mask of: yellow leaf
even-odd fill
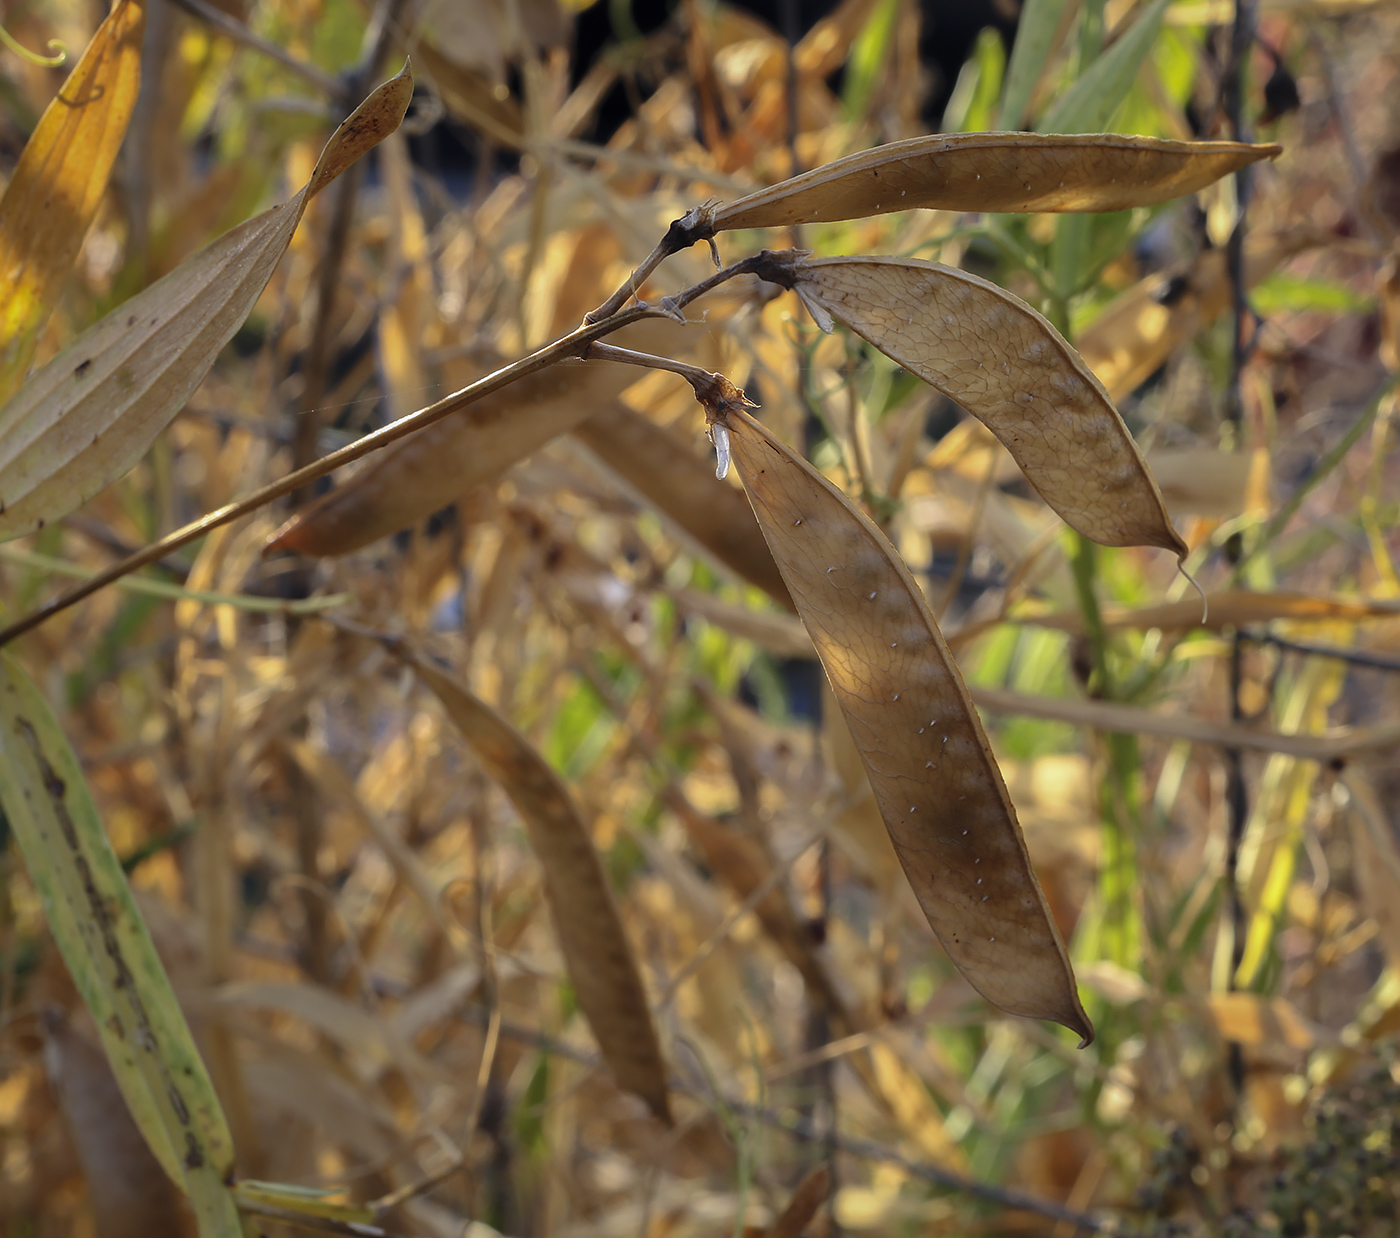
[[[412,78],[407,66],[399,75],[376,90],[339,127],[326,146],[306,187],[294,198],[241,225],[108,314],[38,372],[0,410],[0,539],[20,537],[71,511],[130,469],[185,403],[252,309],[281,257],[310,198],[400,124],[412,93]]]
[[[6,290],[0,305],[0,402],[7,398],[22,381],[40,332],[59,296],[103,196],[139,90],[141,49],[145,20],[144,0],[118,0],[53,101],[49,104],[24,149],[0,205],[0,279]]]

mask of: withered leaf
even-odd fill
[[[510,467],[610,404],[637,380],[637,371],[627,366],[595,363],[562,362],[524,377],[378,454],[365,468],[274,532],[266,550],[287,550],[315,556],[336,556],[350,553],[409,526],[480,486],[496,482]],[[642,321],[616,335],[630,346],[665,352],[684,345],[687,329],[671,321]]]
[[[755,527],[748,506],[736,488],[716,482],[712,468],[671,431],[619,404],[578,426],[573,433],[594,455],[719,561],[790,610],[794,608],[773,558]]]
[[[39,371],[0,410],[0,539],[23,535],[69,512],[129,470],[197,388],[220,352],[248,316],[286,248],[310,198],[399,125],[412,95],[413,81],[407,65],[400,74],[374,91],[338,128],[323,151],[308,185],[294,198],[238,226],[100,320]]]
[[[798,1238],[828,1197],[830,1190],[830,1180],[827,1165],[821,1164],[809,1171],[794,1190],[788,1204],[764,1233],[763,1238]]]
[[[0,271],[5,291],[0,303],[0,402],[10,395],[22,380],[39,334],[60,293],[101,202],[140,87],[140,63],[145,17],[144,0],[120,0],[106,17],[29,138],[0,201]]]
[[[557,773],[515,728],[456,678],[397,642],[392,650],[412,666],[419,679],[436,695],[491,777],[501,785],[519,812],[544,873],[544,886],[559,942],[580,1006],[619,1085],[643,1098],[656,1116],[670,1123],[665,1066],[639,970],[599,856],[569,791]]]
[[[919,587],[881,532],[835,486],[738,408],[730,406],[717,414],[728,426],[733,456],[762,528],[841,706],[902,865],[933,930],[965,977],[990,1002],[1013,1015],[1052,1019],[1091,1039],[1093,1029],[1078,999],[1071,966],[1030,864],[1015,812],[970,697]]]
[[[1187,548],[1172,525],[1145,461],[1098,379],[1050,323],[1018,298],[986,280],[934,262],[896,257],[860,257],[810,260],[792,266],[791,278],[800,295],[974,414],[1005,445],[1043,499],[1075,529],[1103,545],[1154,545],[1184,556]]]
[[[713,215],[715,231],[839,221],[915,208],[991,212],[1111,211],[1157,204],[1195,191],[1248,164],[1278,155],[1282,147],[1228,142],[1192,142],[1111,134],[1047,135],[980,132],[956,135],[929,135],[895,142],[848,156],[718,208]]]

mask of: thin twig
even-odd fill
[[[1358,649],[1293,640],[1267,632],[1243,632],[1244,638],[1258,644],[1270,645],[1282,650],[1312,656],[1326,657],[1358,666],[1389,671],[1400,671],[1400,658],[1393,657]]]
[[[171,0],[176,6],[239,43],[269,57],[297,75],[336,102],[346,104],[351,97],[347,84],[325,73],[311,64],[298,59],[279,46],[259,36],[240,21],[203,0]]]
[[[1232,294],[1233,334],[1230,378],[1226,394],[1226,419],[1233,451],[1243,451],[1244,418],[1242,380],[1257,333],[1248,301],[1244,257],[1253,171],[1246,167],[1234,172],[1237,216],[1227,244],[1226,258]],[[1231,948],[1230,968],[1225,987],[1231,991],[1244,956],[1247,915],[1239,883],[1238,864],[1249,813],[1248,789],[1244,780],[1242,751],[1237,747],[1227,747],[1224,754],[1227,774],[1226,798],[1228,814],[1225,881]],[[1255,0],[1235,0],[1229,59],[1222,84],[1222,102],[1235,141],[1248,143],[1250,135],[1244,104],[1244,86],[1248,61],[1256,36]],[[1243,722],[1243,651],[1240,631],[1236,628],[1230,639],[1229,670],[1230,718],[1235,725]],[[1239,1097],[1244,1087],[1243,1046],[1233,1039],[1228,1046],[1230,1076]],[[1243,557],[1243,546],[1237,535],[1226,548],[1230,559],[1237,564]]]
[[[588,344],[636,321],[663,316],[672,317],[684,307],[734,276],[754,272],[780,256],[765,252],[737,262],[673,296],[662,306],[634,306],[599,322],[584,325],[531,354],[497,370],[437,402],[369,434],[319,460],[210,513],[152,543],[103,572],[0,629],[0,647],[128,574],[318,479],[474,403],[524,377],[566,359],[577,358]]]
[[[611,318],[634,296],[645,281],[664,259],[702,240],[709,242],[716,267],[721,267],[718,251],[713,240],[715,234],[713,206],[707,204],[694,208],[671,223],[666,233],[643,262],[630,274],[628,278],[602,305],[585,315],[584,324],[592,324]]]
[[[819,1129],[814,1124],[727,1096],[722,1101],[735,1113],[777,1129],[800,1141],[823,1144],[829,1141],[840,1151],[866,1159],[895,1165],[913,1177],[1008,1208],[1034,1213],[1077,1227],[1079,1231],[1102,1232],[1108,1227],[1104,1220],[1022,1191],[977,1180],[929,1163],[911,1160],[885,1144]],[[501,1037],[527,1044],[541,1051],[595,1067],[600,1065],[599,1057],[540,1032],[501,1019],[499,1026]],[[455,1016],[481,1027],[492,1017],[489,1009],[469,1002],[455,1008]],[[703,1100],[713,1100],[708,1087],[673,1076],[671,1087]]]

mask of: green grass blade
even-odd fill
[[[136,1122],[163,1168],[191,1196],[202,1238],[238,1238],[242,1231],[227,1183],[233,1176],[234,1153],[230,1133],[214,1090],[98,814],[77,759],[44,697],[13,658],[0,654],[0,798],[60,951],[97,1025],[114,1074]]]
[[[1057,29],[1068,0],[1028,0],[1022,9],[1005,79],[1005,85],[996,127],[1002,130],[1016,130],[1024,126],[1036,87],[1045,69]]]
[[[1035,128],[1041,133],[1080,133],[1101,131],[1127,96],[1156,38],[1169,0],[1153,0],[1128,31],[1093,61],[1076,82],[1048,109]]]

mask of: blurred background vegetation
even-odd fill
[[[923,211],[720,241],[729,260],[763,245],[931,257],[990,277],[1035,304],[1083,350],[1145,449],[1212,602],[1208,620],[1163,553],[1096,549],[1069,536],[981,426],[854,337],[820,335],[792,296],[728,285],[696,328],[658,346],[728,374],[761,404],[766,423],[870,507],[924,586],[979,700],[1099,1037],[1092,1046],[992,1011],[951,968],[918,912],[797,621],[707,553],[662,498],[674,479],[650,456],[648,487],[590,426],[638,415],[683,450],[674,482],[707,465],[700,410],[674,375],[578,380],[566,433],[484,484],[453,487],[481,445],[453,424],[370,485],[391,534],[342,556],[260,555],[285,506],[232,526],[26,635],[13,649],[60,712],[230,1115],[243,1173],[372,1200],[418,1188],[382,1220],[395,1233],[588,1238],[762,1233],[809,1168],[827,1165],[832,1195],[807,1232],[975,1235],[1390,1235],[1399,1227],[1400,773],[1393,748],[1360,740],[1400,721],[1394,372],[1400,365],[1400,8],[1375,0],[999,0],[989,5],[846,0],[823,13],[793,1],[757,13],[703,0],[659,10],[608,0],[578,10],[549,1],[149,0],[140,96],[118,169],[38,360],[229,227],[303,184],[331,125],[410,53],[419,89],[406,126],[313,204],[257,308],[189,405],[136,470],[67,519],[0,548],[6,622],[80,575],[576,326],[683,212],[880,142],[931,131],[1022,128],[1281,141],[1282,158],[1169,207],[1096,216],[973,217]],[[0,850],[0,1224],[10,1236],[178,1234],[189,1224],[125,1114],[16,853]],[[288,604],[313,595],[358,626],[430,645],[519,727],[574,790],[603,856],[653,1001],[677,1092],[671,1131],[614,1086],[577,1011],[521,823],[436,703],[379,645]],[[0,51],[0,177],[67,73]],[[89,0],[19,1],[2,20],[20,46],[82,48],[105,13]],[[643,295],[669,293],[707,272],[703,247],[670,259]]]

